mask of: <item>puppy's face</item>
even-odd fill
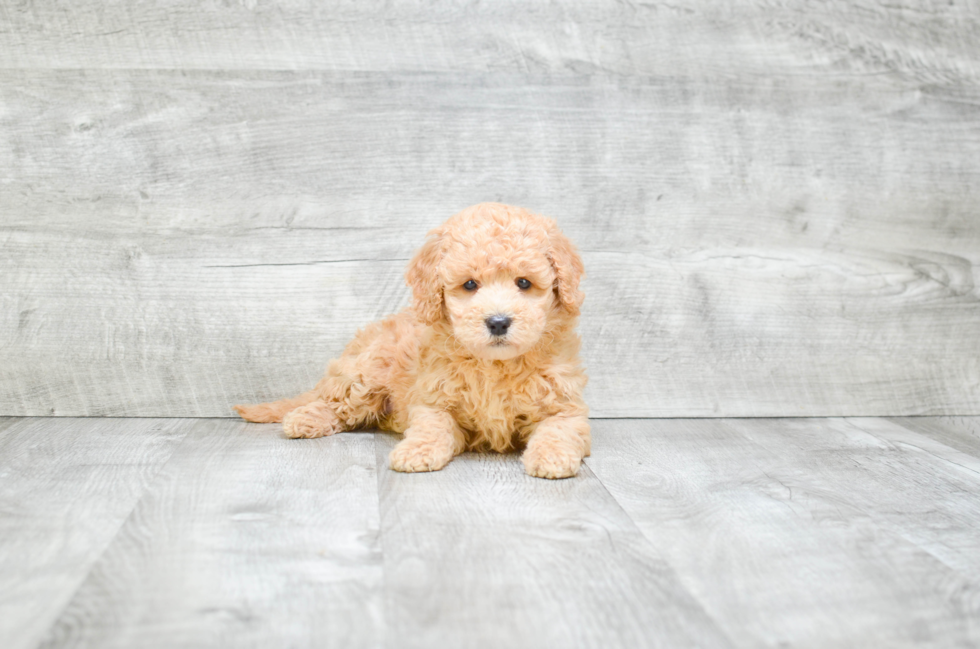
[[[428,241],[410,263],[407,278],[415,298],[415,309],[420,320],[431,325],[444,321],[451,325],[454,338],[471,356],[492,360],[504,360],[517,357],[532,349],[546,333],[551,320],[577,315],[583,297],[578,287],[583,268],[579,256],[552,220],[532,214],[523,209],[495,204],[481,204],[463,211],[432,232]]]
[[[451,276],[444,290],[445,308],[456,339],[474,356],[496,360],[510,359],[528,352],[538,341],[544,332],[555,304],[555,295],[553,291],[554,273],[506,268],[502,270]]]

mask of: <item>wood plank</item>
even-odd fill
[[[595,422],[593,454],[587,463],[687,586],[738,646],[854,647],[971,646],[980,641],[980,625],[974,597],[980,576],[980,474],[942,456],[890,439],[900,428],[883,420],[861,420],[861,427],[844,420],[628,420]],[[873,421],[873,433],[863,429]]]
[[[0,421],[0,611],[0,640],[6,649],[34,649],[65,606],[163,464],[168,460],[189,426],[177,420],[7,419]]]
[[[980,459],[889,420],[877,418],[852,418],[845,420],[791,420],[758,421],[734,419],[731,423],[760,443],[772,446],[790,441],[796,445],[790,453],[803,455],[807,470],[823,481],[841,480],[840,473],[846,473],[847,497],[879,526],[912,541],[951,568],[974,580],[980,573],[980,498],[976,483],[980,478]],[[850,447],[867,447],[867,459]],[[815,454],[818,459],[806,461]]]
[[[895,417],[888,420],[902,427],[935,440],[943,445],[950,447],[975,458],[980,458],[980,417]]]
[[[963,416],[959,417],[949,416],[951,417],[938,417],[934,419],[942,422],[948,426],[962,433],[980,440],[980,417]]]
[[[814,62],[855,71],[912,70],[933,83],[977,73],[975,39],[979,20],[973,3],[918,2],[913,5],[835,0],[821,4],[819,12],[807,3],[740,2],[736,6],[722,0],[685,0],[631,4],[569,0],[559,5],[519,2],[485,4],[474,0],[436,4],[410,0],[384,5],[351,2],[322,4],[291,0],[204,4],[188,0],[142,3],[138,7],[82,1],[68,4],[39,0],[0,6],[0,66],[30,68],[303,69],[402,71],[472,70],[546,74],[585,74],[607,71],[624,75],[687,75],[718,71],[766,75],[778,71],[794,71]]]
[[[974,278],[980,259],[980,120],[967,99],[974,86],[960,79],[926,87],[901,74],[857,76],[811,61],[797,74],[775,74],[763,85],[756,76],[624,77],[603,73],[576,77],[493,74],[0,70],[0,175],[0,270],[7,288],[0,298],[0,388],[0,412],[9,414],[226,416],[231,404],[294,394],[307,389],[357,328],[408,303],[400,272],[427,229],[467,204],[487,199],[518,203],[554,215],[583,250],[587,268],[583,358],[593,377],[587,397],[595,416],[980,414],[980,311]]]
[[[42,646],[106,647],[257,646],[375,647],[380,641],[381,603],[381,564],[379,555],[377,493],[372,435],[354,434],[299,441],[282,439],[275,425],[260,426],[221,420],[195,421],[175,455],[155,480],[57,621]]]
[[[890,420],[871,418],[858,418],[847,420],[862,431],[876,438],[892,452],[900,451],[906,465],[896,467],[890,464],[871,465],[868,470],[871,476],[868,492],[858,491],[855,495],[874,505],[876,522],[912,541],[948,566],[975,581],[980,575],[980,498],[976,483],[980,480],[980,456],[975,452],[964,452],[944,443],[944,439],[909,428]]]
[[[445,470],[429,474],[402,474],[384,469],[378,474],[385,570],[385,597],[389,647],[634,647],[729,646],[727,638],[681,586],[672,572],[587,468],[569,480],[547,481],[525,476],[518,455],[466,454],[453,460]],[[377,466],[382,467],[399,436],[377,434]]]

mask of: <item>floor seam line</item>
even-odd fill
[[[641,540],[670,571],[677,584],[700,608],[703,614],[715,624],[717,631],[727,639],[731,647],[739,646],[730,635],[719,619],[708,610],[705,604],[688,586],[682,579],[677,568],[661,554],[652,541],[623,506],[588,463],[590,456],[583,459],[584,464],[603,490],[616,505],[629,522]]]
[[[187,431],[175,445],[171,453],[147,481],[146,487],[120,522],[91,564],[56,615],[52,619],[52,623],[47,629],[44,635],[35,646],[35,649],[42,649],[51,639],[51,633],[57,626],[62,617],[74,601],[76,597],[91,576],[94,569],[105,555],[106,551],[118,537],[120,532],[133,515],[158,477],[172,461],[177,452],[184,444],[191,431]]]
[[[381,626],[381,642],[378,647],[387,647],[389,635],[389,616],[387,581],[387,571],[385,545],[382,502],[382,485],[383,479],[382,472],[389,469],[378,461],[380,438],[383,432],[377,430],[372,433],[372,449],[375,462],[378,521],[378,542],[380,553],[381,581],[381,611],[382,615]]]

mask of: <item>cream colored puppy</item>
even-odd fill
[[[590,449],[590,429],[582,393],[587,380],[579,359],[580,339],[574,330],[583,296],[578,286],[584,270],[575,248],[550,219],[517,207],[487,203],[467,208],[433,231],[408,266],[406,279],[413,292],[414,306],[360,330],[313,390],[298,397],[265,404],[234,407],[244,419],[256,422],[282,422],[286,437],[312,438],[352,429],[375,426],[405,435],[390,454],[390,468],[407,473],[442,469],[454,456],[468,449],[504,451],[523,447],[523,463],[528,474],[549,479],[573,476]]]

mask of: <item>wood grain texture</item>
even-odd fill
[[[890,421],[902,427],[933,439],[962,453],[980,458],[980,418],[972,417],[905,417],[903,418],[889,418]]]
[[[980,549],[980,461],[886,420],[779,419],[769,420],[595,421],[593,457],[586,462],[711,615],[739,646],[862,647],[929,647],[974,646],[980,639],[977,599]]]
[[[401,474],[386,470],[378,474],[385,572],[386,622],[390,647],[730,647],[727,637],[681,586],[674,574],[586,467],[573,479],[550,481],[527,477],[517,455],[466,454],[453,460],[444,470],[430,474]],[[398,436],[376,435],[378,467],[384,466]]]
[[[340,435],[327,439],[300,441],[282,439],[276,427],[218,420],[184,422],[190,430],[166,467],[162,470],[47,635],[44,647],[262,647],[283,646],[376,647],[381,640],[381,570],[374,452],[372,435]]]
[[[715,72],[767,74],[775,69],[792,72],[814,62],[838,69],[912,71],[932,81],[979,77],[975,36],[980,26],[980,12],[974,0],[951,3],[919,0],[898,5],[878,0],[727,3],[723,0],[623,3],[568,0],[559,4],[463,1],[431,3],[417,1],[316,3],[307,1],[200,3],[189,0],[108,4],[91,2],[59,3],[48,0],[35,0],[0,6],[0,66],[21,68],[308,69],[359,71],[489,71],[578,75],[605,71],[625,75],[699,75]]]
[[[0,421],[0,620],[0,644],[7,649],[34,649],[133,509],[142,494],[187,431],[176,420],[8,419]]]
[[[741,3],[620,4],[572,2],[536,8],[523,4],[365,5],[141,3],[138,7],[34,2],[0,9],[0,277],[0,414],[225,416],[234,402],[265,400],[306,390],[358,327],[408,303],[400,272],[426,230],[466,205],[486,199],[517,203],[556,216],[585,254],[584,358],[592,378],[587,397],[594,416],[904,415],[980,413],[980,302],[976,283],[980,253],[980,74],[974,5],[855,3]]]
[[[391,647],[973,647],[980,639],[980,457],[945,443],[950,425],[969,430],[980,418],[892,420],[874,418],[807,419],[594,420],[594,451],[577,478],[553,482],[526,477],[517,454],[464,454],[436,474],[396,474],[385,467],[396,435],[352,433],[316,440],[284,440],[275,426],[215,420],[41,419],[0,418],[0,639],[2,647],[251,647],[310,646]]]

